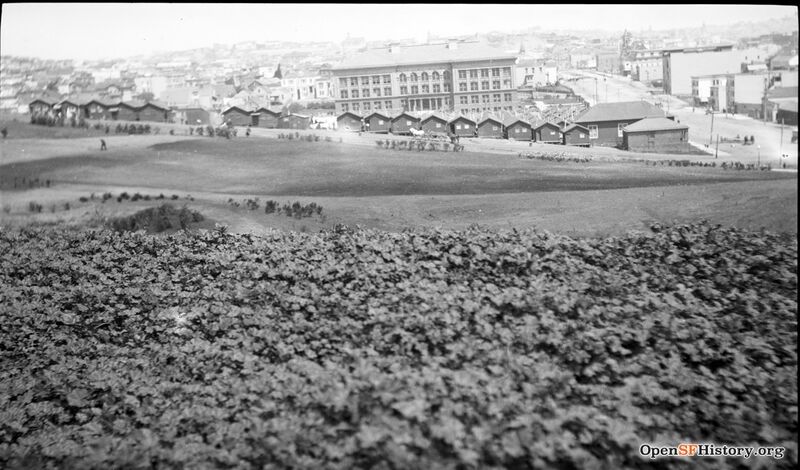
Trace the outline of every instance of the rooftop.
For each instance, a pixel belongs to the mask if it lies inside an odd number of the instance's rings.
[[[664,117],[657,117],[655,118],[646,118],[626,126],[623,130],[626,132],[642,132],[653,131],[689,129],[687,125],[678,123]]]
[[[407,46],[397,46],[368,50],[352,55],[333,67],[333,70],[342,70],[358,68],[383,67],[423,64],[432,64],[446,62],[486,60],[514,60],[518,57],[516,53],[511,53],[477,42],[457,42],[453,48],[449,47],[448,43]]]
[[[581,123],[638,119],[649,117],[665,117],[664,111],[654,105],[644,101],[630,101],[632,102],[601,103],[591,107],[575,119],[575,122]]]

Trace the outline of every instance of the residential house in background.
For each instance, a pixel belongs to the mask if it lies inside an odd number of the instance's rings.
[[[663,52],[660,50],[642,50],[640,51],[635,51],[631,63],[631,79],[646,83],[650,83],[654,81],[659,81],[663,80]]]
[[[595,59],[597,71],[600,72],[612,74],[620,74],[621,70],[621,59],[618,52],[598,52]]]

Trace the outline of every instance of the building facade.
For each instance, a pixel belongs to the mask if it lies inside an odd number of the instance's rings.
[[[697,76],[717,74],[731,74],[740,72],[743,64],[764,62],[767,58],[769,53],[768,49],[733,49],[733,46],[718,46],[712,47],[672,50],[664,50],[663,69],[664,93],[681,96],[690,96],[692,92],[692,77]]]
[[[663,52],[659,50],[647,50],[645,51],[636,51],[631,62],[631,77],[635,80],[646,83],[663,79]]]
[[[450,42],[446,44],[431,44],[415,46],[391,46],[387,48],[368,50],[354,55],[332,69],[336,114],[350,111],[363,115],[376,111],[395,113],[406,111],[454,111],[458,113],[512,111],[517,105],[517,81],[515,77],[516,56],[479,43],[461,42]]]

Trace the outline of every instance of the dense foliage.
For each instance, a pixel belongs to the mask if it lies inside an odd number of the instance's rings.
[[[101,230],[0,230],[0,467],[9,468],[438,468],[735,468],[764,464],[793,469],[797,462],[797,239],[701,225],[669,227],[617,238],[579,240],[532,231],[495,233],[483,229],[389,233],[341,228],[317,234],[275,232],[260,236],[226,234],[224,230],[157,236]],[[638,455],[639,444],[677,445],[682,442],[786,446],[784,460],[723,458],[646,460]]]

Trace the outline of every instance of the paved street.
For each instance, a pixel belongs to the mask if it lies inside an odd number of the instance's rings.
[[[782,133],[780,124],[766,123],[742,115],[716,114],[713,118],[713,134],[712,130],[712,116],[706,114],[704,109],[692,109],[692,105],[671,96],[660,94],[660,90],[653,89],[639,82],[623,77],[587,71],[568,71],[570,75],[583,77],[565,84],[594,105],[596,96],[600,103],[643,100],[659,105],[666,111],[675,115],[676,120],[689,126],[690,141],[701,148],[708,146],[709,156],[713,158],[717,136],[720,136],[719,159],[736,160],[748,163],[772,163],[773,167],[780,165],[781,160],[789,167],[797,169],[797,143],[791,143],[792,127],[784,125]],[[746,146],[739,144],[721,143],[722,138],[744,137],[746,135],[755,137],[755,145]],[[790,155],[787,159],[780,159],[781,153]]]

